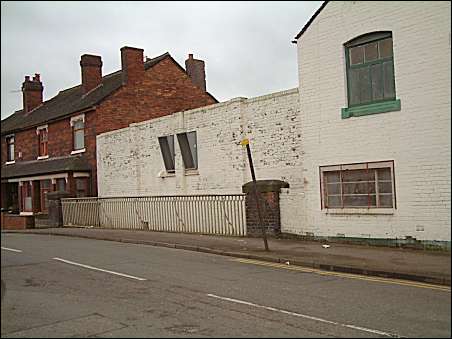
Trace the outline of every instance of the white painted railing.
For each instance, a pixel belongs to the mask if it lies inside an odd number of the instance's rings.
[[[231,195],[206,195],[172,196],[123,197],[117,198],[70,198],[62,199],[63,221],[64,226],[89,226],[105,228],[146,230],[159,231],[242,236],[246,235],[245,194],[233,194]]]

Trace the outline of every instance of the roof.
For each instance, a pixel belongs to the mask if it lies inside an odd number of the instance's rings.
[[[13,114],[1,121],[1,135],[10,133],[39,125],[66,117],[74,113],[90,109],[122,86],[122,71],[120,70],[102,77],[102,84],[89,92],[84,96],[81,84],[77,86],[61,91],[54,97],[46,101],[41,105],[27,114],[22,110],[17,111]],[[168,52],[159,56],[148,60],[144,64],[145,70],[149,69],[167,57],[169,57],[185,72],[186,72],[171,56]],[[214,97],[206,92],[210,96],[216,101]]]
[[[291,42],[296,43],[297,43],[297,41],[301,36],[305,32],[315,19],[320,13],[327,4],[330,1],[324,1],[322,5],[320,7],[309,20],[295,38],[296,39]]]
[[[72,171],[90,171],[91,167],[83,156],[65,156],[65,157],[45,159],[44,160],[22,161],[12,164],[1,166],[1,179],[6,179],[30,176],[53,173]]]

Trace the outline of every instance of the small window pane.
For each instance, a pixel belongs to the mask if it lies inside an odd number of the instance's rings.
[[[336,183],[340,182],[340,172],[338,171],[333,171],[329,172],[324,172],[324,175],[327,183]]]
[[[41,183],[41,189],[49,189],[51,184],[51,181],[49,180],[42,180]]]
[[[66,189],[66,182],[64,178],[59,178],[61,179],[57,179],[57,191],[65,191]]]
[[[341,194],[341,184],[339,183],[337,184],[327,184],[327,194]]]
[[[384,89],[384,98],[387,99],[395,98],[395,88],[394,79],[393,64],[392,60],[387,62],[383,63],[383,67]]]
[[[344,198],[344,207],[366,207],[370,206],[371,207],[375,207],[376,205],[376,196],[374,195],[369,195],[371,196],[366,195],[362,196],[354,195],[345,195]]]
[[[187,132],[187,137],[194,164],[194,168],[197,168],[198,166],[197,151],[197,139],[196,132],[189,132],[188,134]]]
[[[79,130],[74,132],[74,148],[75,150],[79,150],[84,148],[84,130]]]
[[[327,199],[326,206],[327,208],[342,207],[341,202],[341,197],[339,196],[328,196]]]
[[[369,62],[378,59],[378,46],[377,42],[372,42],[374,43],[371,43],[364,45],[365,53],[365,62]]]
[[[375,193],[375,185],[373,182],[369,183],[365,182],[366,183],[344,183],[343,186],[343,193],[346,194],[360,194]]]
[[[358,47],[350,48],[350,63],[351,65],[362,64],[364,61],[364,50],[363,46],[356,46]]]
[[[380,205],[379,207],[384,207],[391,208],[393,207],[393,203],[392,194],[388,195],[379,195],[379,199]]]
[[[25,197],[24,202],[24,209],[30,211],[32,210],[32,197]]]
[[[382,58],[392,57],[393,56],[392,45],[392,38],[387,38],[389,39],[386,39],[379,41],[379,57]]]
[[[371,90],[370,83],[369,68],[365,67],[360,69],[359,75],[360,83],[359,85],[360,89],[360,103],[365,103],[371,101]]]
[[[392,182],[379,182],[378,185],[379,189],[379,193],[392,193]]]
[[[349,105],[355,105],[360,103],[360,70],[358,69],[350,69],[349,72],[349,101],[350,99]]]
[[[74,122],[73,128],[76,129],[82,129],[84,128],[84,124],[83,120],[78,120]]]
[[[389,168],[381,168],[377,170],[378,174],[378,177],[379,181],[382,180],[392,180],[391,175],[391,169]]]
[[[373,100],[379,100],[383,99],[383,91],[382,70],[382,66],[381,64],[371,65],[372,90],[372,96]]]
[[[85,190],[86,185],[84,184],[86,183],[85,179],[81,179],[77,178],[76,180],[75,178],[76,190]]]
[[[374,171],[372,170],[344,170],[342,173],[344,183],[345,182],[350,182],[369,181],[374,181]]]
[[[193,136],[190,137],[190,142],[187,133],[182,133],[177,135],[180,148],[182,156],[185,169],[195,169],[197,168],[197,164],[195,162],[195,156],[197,156],[191,152],[196,152],[196,143],[194,143]]]

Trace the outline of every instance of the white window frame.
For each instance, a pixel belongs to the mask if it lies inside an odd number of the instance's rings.
[[[7,158],[5,164],[6,165],[14,164],[15,162],[15,155],[16,141],[15,134],[10,134],[5,136],[5,141],[7,149]],[[14,147],[12,155],[12,159],[10,161],[8,158],[9,150],[9,146],[8,139],[11,139],[9,138],[14,138],[14,144],[13,142]]]
[[[79,121],[82,121],[84,125],[83,132],[84,130],[84,147],[81,149],[76,150],[74,149],[71,151],[71,155],[82,153],[86,152],[85,137],[85,114],[81,114],[76,116],[71,117],[70,121],[72,140],[72,146],[73,148],[75,147],[74,138],[75,137],[73,128],[74,128],[75,123]]]

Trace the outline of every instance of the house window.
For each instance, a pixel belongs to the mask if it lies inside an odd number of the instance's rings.
[[[41,128],[43,129],[38,129],[39,149],[39,157],[48,156],[48,132],[47,128]]]
[[[174,173],[175,171],[175,162],[174,141],[174,137],[175,136],[171,135],[169,136],[159,137],[158,139],[160,146],[161,151],[164,162],[165,167],[167,172],[170,173]]]
[[[13,136],[8,136],[10,137],[6,137],[7,151],[7,160],[8,162],[16,160],[15,159],[14,155],[15,137]]]
[[[393,167],[393,160],[386,162],[378,162],[344,165],[328,166],[320,167],[322,195],[322,208],[395,208],[394,174]]]
[[[392,37],[392,32],[375,32],[356,38],[345,44],[347,74],[348,100],[348,106],[352,107],[367,104],[395,100],[396,96],[395,89],[394,66],[393,58]]]
[[[84,197],[88,196],[88,182],[87,178],[75,178],[75,189],[76,197]]]
[[[33,207],[32,204],[32,190],[33,186],[30,182],[26,181],[25,183],[24,181],[21,187],[22,205],[22,207],[23,211],[30,212],[31,212]]]
[[[177,134],[178,141],[180,148],[182,156],[185,169],[197,169],[198,167],[197,147],[197,143],[196,132],[189,132],[185,133]]]
[[[74,121],[73,126],[73,146],[74,150],[79,150],[84,149],[85,146],[84,141],[84,121],[82,119]]]
[[[66,190],[66,179],[64,178],[59,178],[57,179],[56,180],[56,190],[61,192]]]
[[[51,189],[51,180],[41,180],[40,185],[41,196],[40,194],[41,202],[41,211],[45,212],[48,211],[48,203],[47,194]]]

